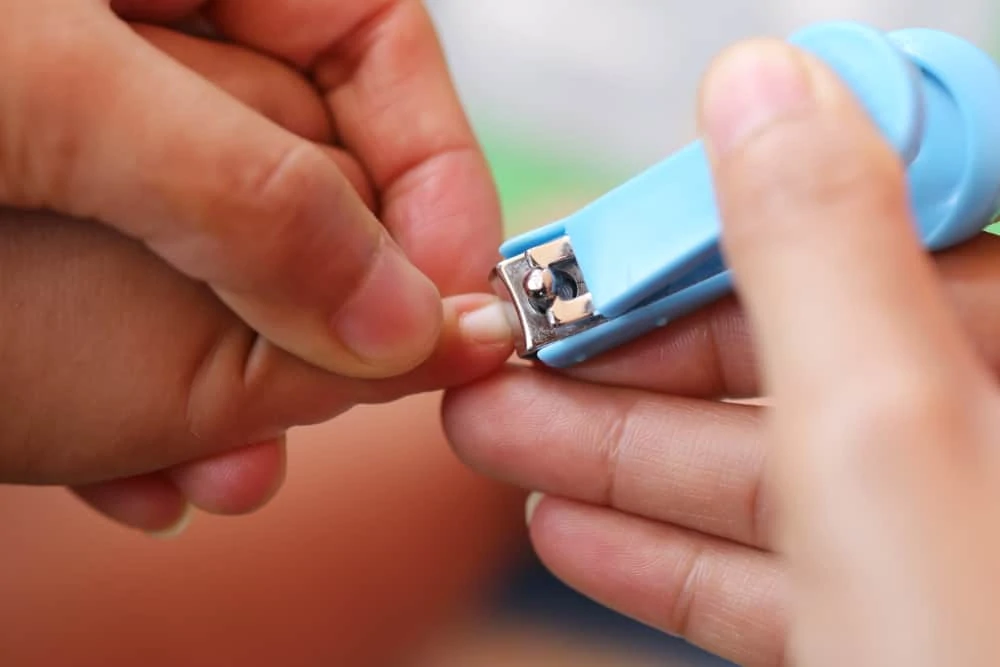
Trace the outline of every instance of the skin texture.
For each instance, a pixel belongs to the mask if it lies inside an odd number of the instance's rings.
[[[999,583],[996,575],[997,413],[996,373],[1000,368],[1000,240],[987,234],[930,262],[913,235],[900,168],[864,114],[824,67],[786,45],[765,41],[743,44],[721,56],[706,78],[701,111],[724,221],[724,250],[735,273],[738,299],[725,300],[621,350],[565,373],[515,367],[450,393],[444,407],[445,427],[461,459],[480,471],[542,493],[528,502],[530,533],[536,551],[556,576],[605,604],[746,666],[996,664],[1000,651],[992,628]]]
[[[374,667],[400,664],[452,626],[478,614],[514,557],[524,548],[523,493],[481,478],[458,462],[445,444],[437,414],[440,395],[426,394],[385,405],[360,407],[330,423],[291,432],[286,489],[261,511],[238,519],[196,513],[186,533],[166,542],[121,527],[88,510],[59,488],[0,486],[0,532],[8,545],[0,578],[0,651],[4,664],[37,667],[68,664],[165,667],[240,663],[249,667],[335,665]]]
[[[320,89],[284,58],[291,45],[260,43],[269,53],[148,23],[188,16],[196,3],[134,3],[117,6],[128,25],[98,3],[73,3],[68,12],[94,12],[94,34],[107,36],[97,55],[88,53],[75,32],[66,48],[76,49],[31,80],[9,82],[12,100],[29,104],[39,92],[72,96],[29,119],[16,104],[0,115],[0,125],[19,136],[102,133],[107,145],[121,149],[110,163],[80,147],[55,155],[38,149],[5,185],[21,189],[8,202],[45,205],[49,212],[0,211],[0,309],[13,314],[0,325],[1,396],[10,409],[0,428],[0,482],[72,485],[81,498],[110,516],[142,530],[159,531],[177,524],[190,504],[217,514],[245,513],[261,507],[280,487],[285,463],[284,438],[288,427],[324,422],[360,403],[378,403],[463,382],[491,371],[510,353],[506,334],[488,340],[461,330],[464,315],[494,302],[481,294],[499,235],[499,209],[483,161],[452,98],[430,27],[418,5],[380,6],[313,4],[327,14],[328,44],[349,44],[359,67],[386,48],[414,52],[413,60],[376,62]],[[221,267],[219,254],[177,227],[178,255],[165,251],[148,225],[187,224],[196,219],[149,209],[209,197],[216,207],[239,201],[240,211],[216,211],[210,218],[266,222],[269,203],[210,179],[233,169],[204,161],[224,159],[234,137],[205,135],[214,125],[191,120],[179,142],[169,135],[171,118],[144,121],[145,113],[118,120],[103,104],[100,129],[88,124],[87,107],[103,96],[93,87],[122,85],[122,80],[104,81],[93,73],[75,80],[50,79],[89,54],[105,58],[116,43],[126,44],[156,72],[167,72],[171,104],[164,106],[162,90],[144,103],[156,110],[189,108],[227,121],[227,134],[245,122],[238,150],[259,148],[258,136],[272,136],[317,150],[326,171],[343,181],[342,196],[385,222],[385,228],[445,295],[430,355],[406,374],[379,380],[330,373],[262,337],[198,267]],[[391,98],[370,99],[367,85],[391,96],[397,82],[402,103],[426,104],[426,124],[401,126]],[[12,5],[11,24],[30,18],[42,37],[59,2],[36,4],[34,14]],[[280,6],[261,15],[264,42],[277,21],[302,21],[302,7]],[[219,29],[241,25],[243,11],[216,2]],[[279,240],[242,227],[237,234],[265,240],[276,256],[289,257]],[[297,259],[298,279],[312,285],[331,283]],[[233,278],[260,269],[282,272],[280,263],[231,266]],[[80,203],[69,190],[44,190],[78,183],[83,193],[107,198]],[[293,177],[275,181],[288,197],[304,198]],[[168,201],[144,189],[165,184],[181,189]],[[191,85],[210,106],[184,106],[184,96]],[[236,237],[226,240],[226,263],[240,255]],[[153,155],[160,140],[183,154]],[[143,132],[142,140],[121,145],[127,129]],[[24,196],[28,176],[38,176],[36,194]],[[118,62],[95,69],[127,77]],[[134,163],[129,176],[101,171]],[[113,189],[87,179],[116,177]],[[397,332],[408,328],[390,318],[382,323]],[[333,254],[321,260],[324,266],[344,264]],[[321,60],[332,68],[341,58],[329,53]],[[87,219],[62,215],[59,209],[87,215]],[[136,172],[149,176],[151,183],[134,181]],[[253,154],[239,158],[253,168]],[[383,320],[393,304],[382,302]],[[387,132],[394,143],[380,143]]]
[[[430,20],[419,1],[335,0],[288,3],[212,2],[163,3],[154,0],[107,4],[98,0],[18,0],[5,7],[10,38],[0,44],[0,62],[4,63],[4,104],[0,109],[0,203],[17,208],[44,208],[75,217],[98,220],[140,241],[181,273],[202,282],[266,340],[319,367],[350,377],[380,378],[400,376],[424,362],[434,350],[444,322],[439,295],[467,291],[471,276],[478,284],[499,239],[499,210],[488,170],[454,92]],[[243,105],[136,34],[126,22],[180,18],[202,10],[222,37],[302,70],[319,87],[325,113],[333,121],[331,138],[361,167],[376,195],[379,209],[372,211],[325,149]]]

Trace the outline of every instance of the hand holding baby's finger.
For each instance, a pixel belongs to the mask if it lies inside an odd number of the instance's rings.
[[[437,288],[406,257],[333,160],[316,144],[255,113],[148,43],[101,5],[64,0],[20,0],[5,4],[6,34],[0,45],[5,94],[0,119],[0,203],[19,208],[45,208],[77,217],[98,219],[141,241],[183,273],[206,283],[251,326],[279,346],[326,370],[356,377],[396,376],[414,368],[429,357],[441,330],[443,313]]]
[[[0,440],[7,444],[31,440],[33,449],[12,448],[0,458],[0,479],[21,481],[77,483],[80,497],[114,518],[149,531],[174,523],[188,501],[210,512],[237,513],[255,509],[273,494],[282,476],[284,449],[281,433],[290,426],[325,420],[360,402],[377,402],[458,382],[488,370],[505,356],[509,340],[483,340],[483,325],[463,334],[465,315],[492,302],[484,296],[447,298],[434,351],[415,372],[380,383],[331,375],[261,338],[194,282],[173,274],[142,249],[96,227],[61,219],[8,212],[0,222],[6,232],[3,300],[9,307],[29,301],[36,317],[9,319],[0,334],[15,363],[7,363],[1,381],[18,413],[5,421]],[[202,39],[155,25],[131,25],[129,37],[141,37],[174,72],[202,77],[213,94],[244,114],[247,108],[295,140],[314,146],[339,170],[353,195],[369,210],[378,203],[366,169],[347,149],[324,144],[335,139],[324,100],[303,75],[274,59],[223,41]],[[114,5],[136,19],[176,19],[199,2],[151,3],[144,1]],[[58,191],[58,184],[41,178],[59,168],[74,173],[73,165],[35,162],[40,198]],[[475,287],[467,274],[478,267],[466,261],[444,286],[451,293]],[[85,460],[58,453],[67,440],[63,427],[72,428],[75,451],[86,454]],[[117,426],[114,420],[93,421],[96,412],[134,415]],[[36,94],[69,95],[71,91],[46,91],[53,78],[41,76]],[[65,356],[72,353],[81,364],[67,377]],[[146,224],[140,200],[130,224]],[[71,106],[60,121],[78,130]],[[133,128],[153,123],[153,117],[136,117]],[[178,461],[190,461],[159,472],[147,472]],[[167,113],[170,106],[160,103],[150,114]],[[107,196],[130,197],[126,186]],[[41,414],[61,414],[58,420],[36,418]],[[138,383],[126,379],[142,367]],[[31,183],[23,180],[10,182],[22,189]],[[470,244],[467,258],[474,257],[477,244]],[[47,364],[56,366],[54,372],[38,372]],[[93,484],[93,480],[139,475]],[[82,173],[95,186],[95,174]],[[119,361],[133,370],[122,374]],[[31,376],[33,392],[24,392]],[[93,361],[101,370],[85,369]],[[481,239],[491,246],[489,232]]]

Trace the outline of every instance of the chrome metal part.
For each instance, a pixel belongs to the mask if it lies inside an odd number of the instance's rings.
[[[562,237],[529,249],[521,254],[500,262],[491,273],[491,284],[508,305],[508,319],[517,334],[516,345],[517,353],[522,357],[532,357],[544,346],[594,327],[606,320],[595,310],[582,273],[577,263],[568,237]]]

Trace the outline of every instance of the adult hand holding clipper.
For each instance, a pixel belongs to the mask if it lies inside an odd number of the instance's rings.
[[[500,250],[507,259],[496,267],[493,277],[497,292],[508,300],[511,324],[517,333],[520,354],[559,368],[576,364],[632,340],[730,292],[731,278],[719,249],[720,223],[710,169],[702,142],[694,143],[573,215],[507,242]],[[910,199],[922,242],[931,250],[941,250],[971,238],[988,224],[1000,191],[1000,100],[1000,73],[994,63],[976,47],[951,35],[929,30],[903,30],[884,35],[873,29],[848,22],[816,25],[793,36],[791,42],[821,58],[855,94],[907,170]]]
[[[937,190],[916,191],[913,168],[926,154],[921,150],[905,172],[906,150],[878,125],[836,69],[805,50],[766,40],[738,46],[719,59],[705,82],[701,111],[708,167],[718,202],[722,253],[742,305],[727,295],[641,340],[555,374],[512,366],[501,375],[451,393],[445,411],[448,431],[461,458],[482,471],[534,490],[526,508],[535,551],[557,576],[597,600],[748,667],[844,665],[995,665],[1000,659],[995,631],[1000,473],[996,451],[1000,436],[1000,238],[985,234],[940,253],[932,263],[926,251],[943,237],[928,234],[926,202],[957,203]],[[967,127],[941,146],[957,157],[973,150],[989,161],[996,131],[983,124],[987,145],[969,146]],[[974,78],[979,93],[997,89],[992,65]],[[769,397],[767,408],[721,399]],[[986,223],[990,198],[984,195],[976,226]]]

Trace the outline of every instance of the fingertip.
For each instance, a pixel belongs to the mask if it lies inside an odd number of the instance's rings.
[[[113,521],[150,534],[180,533],[183,529],[189,508],[186,500],[180,490],[164,475],[159,473],[71,488],[72,492],[90,507]]]
[[[258,444],[208,459],[178,466],[169,471],[168,476],[192,505],[208,513],[220,515],[239,515],[251,513],[266,505],[275,495],[284,481],[286,465],[286,449],[284,439],[279,439]]]
[[[537,509],[546,496],[540,492],[532,492],[527,498],[525,504],[525,517],[526,523],[529,527],[531,526]]]
[[[345,360],[330,369],[358,379],[375,379],[399,376],[415,369],[430,357],[441,334],[444,313],[440,295],[435,285],[410,262],[394,242],[387,238],[382,250],[378,252],[361,283],[333,316],[332,327],[338,339],[355,359]]]
[[[485,374],[479,369],[494,370],[503,362],[509,359],[514,351],[515,334],[505,306],[496,296],[486,294],[467,294],[444,298],[443,302],[444,308],[444,322],[439,348],[433,357],[444,361],[450,358],[456,363],[465,363],[466,368],[473,371],[468,377],[470,381]]]
[[[193,519],[194,513],[194,507],[186,503],[181,514],[173,524],[162,530],[148,531],[147,533],[151,538],[167,541],[176,539],[186,532]]]
[[[513,349],[514,332],[504,303],[497,299],[489,298],[485,298],[476,303],[474,308],[458,311],[457,324],[461,337],[466,341],[474,345],[501,346],[506,349]]]
[[[489,376],[502,368],[511,357],[513,349],[510,332],[497,311],[497,298],[486,294],[467,294],[444,298],[444,320],[437,346],[430,358],[413,373],[385,387],[392,396],[451,388],[469,384]]]
[[[700,93],[700,123],[710,152],[717,160],[736,149],[753,135],[777,120],[809,105],[815,99],[811,73],[802,54],[789,44],[776,40],[759,39],[742,42],[722,52],[712,64],[703,81]]]
[[[532,494],[526,503],[526,515],[528,519],[529,538],[536,554],[547,567],[559,570],[566,553],[574,554],[581,541],[581,532],[590,533],[589,529],[581,531],[581,527],[586,525],[585,517],[589,510],[599,512],[601,508],[556,496]]]
[[[526,405],[539,405],[532,398],[533,386],[518,382],[523,373],[500,371],[446,392],[441,408],[442,424],[449,445],[463,464],[490,477],[509,479],[509,471],[512,457],[519,457],[520,452],[530,449],[535,438],[537,414],[524,414],[518,411]],[[528,436],[513,441],[506,437],[520,428],[528,428]],[[536,452],[536,463],[547,460],[547,455]]]

